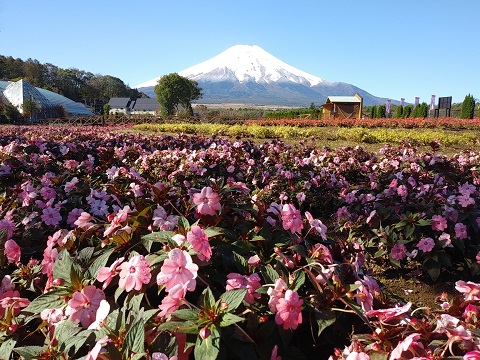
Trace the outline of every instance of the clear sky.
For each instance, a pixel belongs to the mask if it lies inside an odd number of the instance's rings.
[[[204,61],[237,44],[257,45],[288,64],[329,81],[341,81],[355,85],[374,95],[413,103],[415,95],[429,104],[432,93],[438,96],[453,96],[453,102],[462,102],[468,93],[480,100],[480,0],[366,0],[358,1],[336,0],[244,0],[240,1],[220,0],[135,0],[85,0],[79,1],[57,0],[0,0],[0,55],[24,59],[35,59],[42,63],[50,63],[63,68],[76,68],[94,73],[118,77],[131,87],[161,75],[180,71]]]

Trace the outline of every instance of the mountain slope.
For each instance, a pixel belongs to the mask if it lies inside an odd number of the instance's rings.
[[[256,45],[236,45],[210,59],[179,72],[180,75],[196,81],[202,89],[203,97],[197,103],[236,103],[260,105],[308,106],[312,103],[323,104],[328,96],[335,95],[352,95],[356,92],[363,96],[365,105],[384,104],[386,99],[376,97],[353,85],[339,82],[330,82],[316,76],[307,73],[283,62]],[[155,97],[153,89],[161,77],[157,77],[144,83],[137,85],[136,88],[150,96]]]

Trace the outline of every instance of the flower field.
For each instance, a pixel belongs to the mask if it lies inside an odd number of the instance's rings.
[[[291,359],[480,359],[480,199],[480,152],[466,151],[449,156],[434,152],[421,152],[411,145],[385,146],[375,154],[360,147],[346,147],[335,150],[316,148],[300,141],[295,147],[278,140],[255,144],[248,140],[233,141],[220,137],[144,135],[105,127],[3,127],[0,138],[0,359],[246,359],[286,360]],[[421,307],[392,295],[375,276],[374,268],[415,269],[433,282],[454,281],[455,295],[439,294],[436,307]]]

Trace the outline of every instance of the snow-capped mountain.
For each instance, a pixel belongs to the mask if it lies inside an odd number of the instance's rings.
[[[346,83],[328,81],[300,70],[280,60],[258,46],[254,45],[236,45],[210,59],[179,72],[180,75],[196,81],[202,89],[203,96],[197,103],[234,103],[264,105],[276,105],[309,106],[312,102],[318,105],[323,104],[328,96],[339,95],[352,95],[357,92],[363,97],[365,105],[384,104],[386,99],[378,98],[359,88]],[[161,76],[160,76],[136,86],[136,88],[151,97],[155,97],[154,88]]]

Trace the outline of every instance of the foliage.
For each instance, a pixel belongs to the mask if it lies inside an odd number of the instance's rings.
[[[20,119],[21,115],[17,108],[9,103],[5,103],[3,107],[3,110],[2,114],[6,117],[9,122],[12,122],[18,119]]]
[[[463,119],[473,119],[475,110],[475,100],[473,96],[469,94],[467,95],[466,95],[464,100],[462,104],[461,112],[461,116],[459,116]]]
[[[404,117],[403,112],[403,107],[404,106],[400,105],[396,107],[393,115],[395,119],[396,118],[400,118]],[[407,117],[406,115],[405,117]]]
[[[418,105],[412,110],[411,117],[416,118],[426,118],[428,115],[429,107],[426,102],[422,102],[422,103]]]
[[[39,108],[38,104],[34,101],[30,99],[24,99],[23,106],[22,105],[23,115],[27,117],[31,117],[34,116]]]
[[[412,113],[412,108],[414,108],[410,105],[408,105],[404,107],[402,115],[404,118],[408,118],[410,117]]]
[[[373,106],[371,106],[370,110],[369,117],[372,119],[376,118],[377,110],[377,106],[375,105]]]
[[[343,359],[362,352],[376,358],[410,358],[414,355],[438,359],[458,357],[478,351],[479,335],[480,285],[470,281],[480,273],[479,153],[470,151],[448,157],[434,152],[419,152],[413,145],[386,146],[376,154],[362,148],[320,149],[302,144],[293,147],[277,140],[255,145],[248,140],[232,142],[221,137],[158,136],[121,133],[112,128],[84,127],[4,127],[0,139],[0,264],[2,276],[0,291],[0,358],[139,359],[171,358],[188,359],[190,352],[195,359],[328,359]],[[441,296],[438,309],[421,309],[390,296],[372,276],[369,267],[373,265],[417,268],[440,282],[444,273],[455,277],[459,297]]]
[[[190,102],[201,98],[201,88],[199,87],[197,82],[181,76],[176,73],[170,73],[172,74],[165,75],[160,78],[154,89],[158,102],[159,102],[162,115],[174,115],[178,110],[178,105],[182,106],[185,115],[193,115],[193,110]]]
[[[108,115],[110,112],[110,106],[108,103],[104,105],[103,108],[103,114]]]
[[[386,116],[386,106],[382,104],[382,105],[377,106],[375,110],[375,118],[385,118]]]

